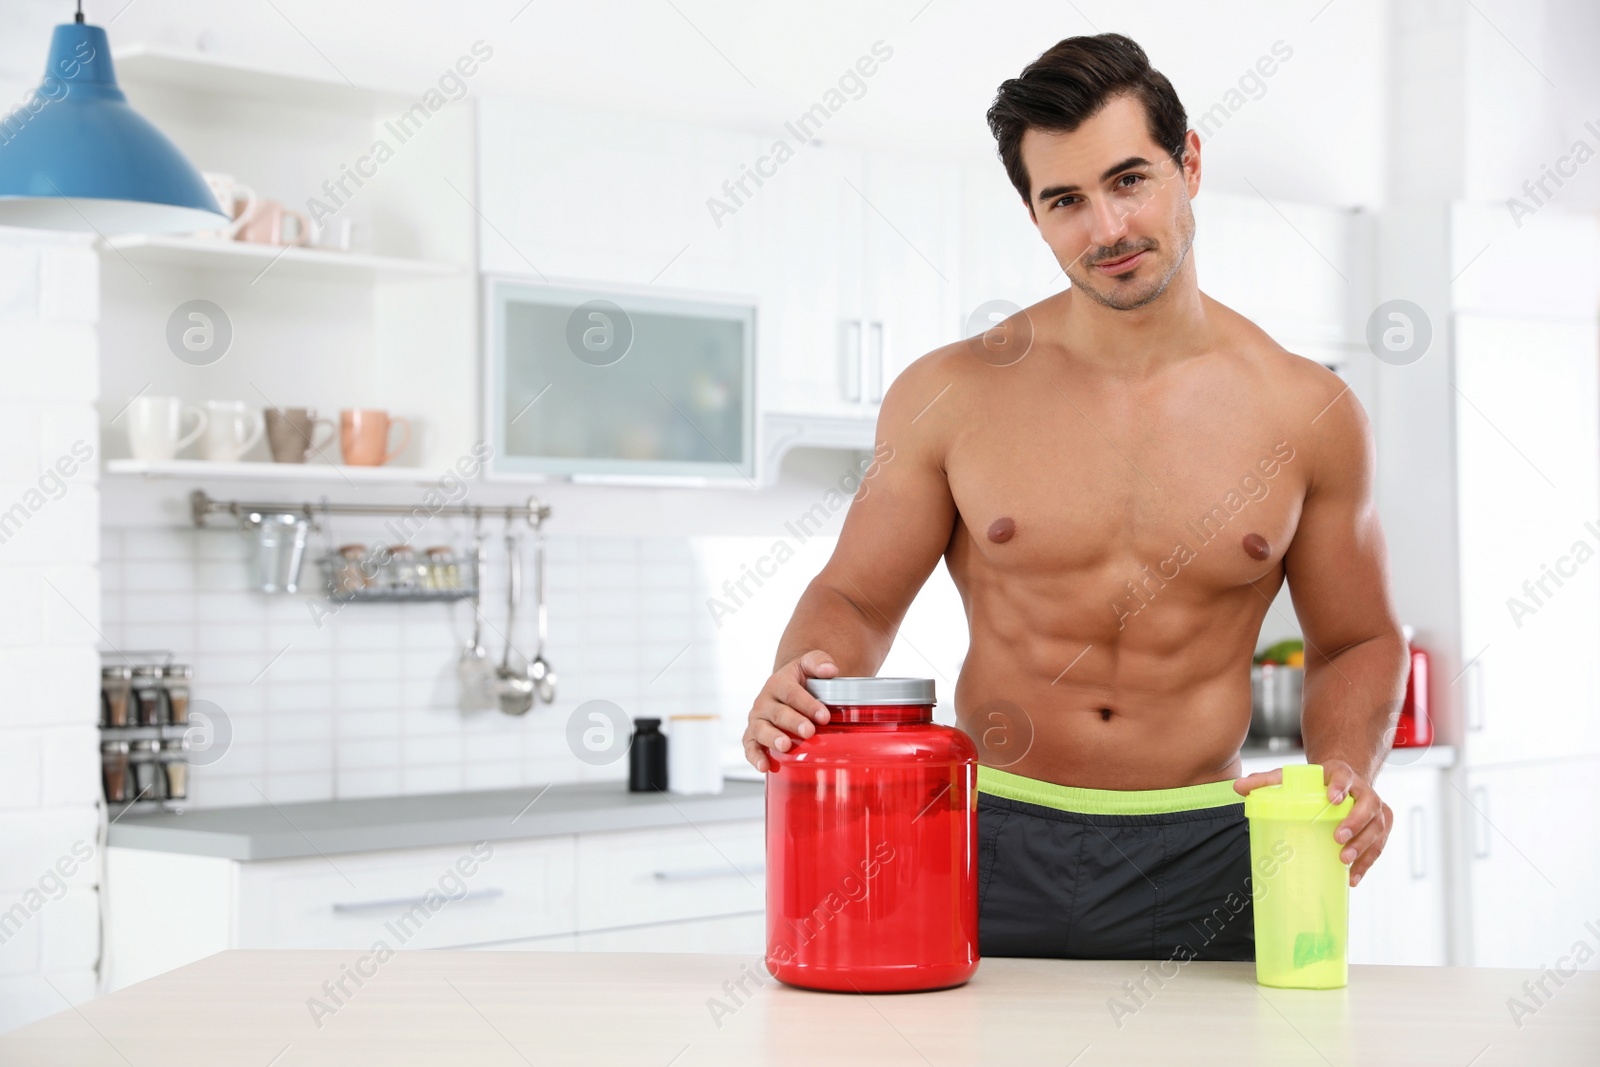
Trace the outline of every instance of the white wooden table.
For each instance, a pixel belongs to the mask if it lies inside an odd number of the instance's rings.
[[[1142,1063],[1287,1067],[1291,1065],[1588,1065],[1600,1063],[1600,972],[1577,973],[1518,1026],[1506,1004],[1535,972],[1460,968],[1352,967],[1347,989],[1318,992],[1258,988],[1250,963],[1169,963],[1166,978],[1153,962],[987,959],[965,988],[919,995],[825,994],[780,987],[754,958],[729,955],[408,951],[380,963],[355,952],[285,951],[225,952],[0,1036],[0,1065],[293,1066],[311,1064],[443,1065],[604,1064],[683,1067],[704,1064],[1116,1065]],[[1145,976],[1142,1007],[1122,986]],[[1113,998],[1132,1011],[1113,1018]],[[326,990],[343,977],[347,994]],[[314,1019],[311,998],[324,1005]]]

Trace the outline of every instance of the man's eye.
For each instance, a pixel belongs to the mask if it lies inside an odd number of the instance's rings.
[[[1119,185],[1123,180],[1131,179],[1137,182],[1141,182],[1145,179],[1142,175],[1134,174],[1125,174],[1118,179]]]
[[[1056,201],[1054,206],[1060,206],[1064,204],[1073,199],[1072,197],[1064,197]]]

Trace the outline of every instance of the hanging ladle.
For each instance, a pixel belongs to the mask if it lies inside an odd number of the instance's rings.
[[[496,670],[498,704],[501,711],[509,715],[522,715],[531,709],[535,699],[535,686],[525,671],[511,668],[512,643],[516,614],[521,592],[521,568],[520,545],[516,535],[508,532],[506,537],[508,580],[508,611],[506,623],[505,648],[500,666]]]
[[[528,674],[534,686],[538,699],[547,704],[555,702],[557,674],[544,656],[545,645],[547,638],[547,607],[545,573],[545,544],[541,517],[534,519],[535,541],[535,579],[537,638],[535,654],[528,667]]]

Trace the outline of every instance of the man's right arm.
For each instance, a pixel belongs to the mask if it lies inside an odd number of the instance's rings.
[[[881,666],[909,606],[949,543],[957,513],[943,467],[946,420],[929,416],[929,406],[950,383],[949,349],[920,359],[894,380],[882,403],[877,428],[877,458],[855,494],[830,561],[806,589],[780,641],[776,669],[753,704],[743,742],[747,759],[760,770],[768,770],[767,749],[782,753],[827,720],[827,709],[804,688],[807,677],[870,676]]]

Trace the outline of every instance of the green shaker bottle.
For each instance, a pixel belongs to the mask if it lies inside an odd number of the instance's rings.
[[[1328,801],[1322,765],[1289,765],[1282,768],[1282,785],[1258,787],[1244,797],[1245,813],[1249,821],[1257,982],[1272,987],[1323,989],[1340,988],[1347,984],[1348,868],[1339,857],[1343,847],[1334,839],[1334,831],[1355,803],[1349,794],[1336,806]]]

